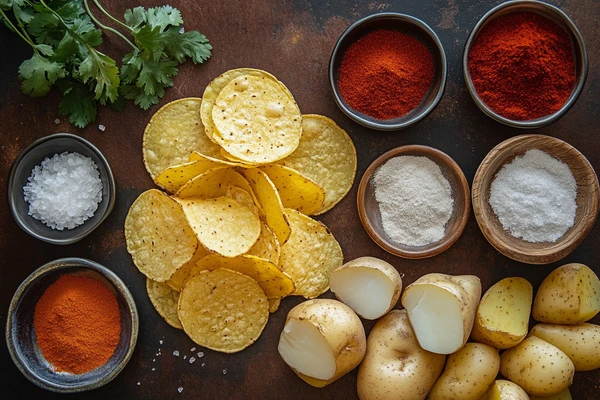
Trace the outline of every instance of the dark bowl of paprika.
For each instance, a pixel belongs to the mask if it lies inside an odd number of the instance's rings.
[[[31,382],[44,389],[60,393],[71,393],[95,389],[108,383],[120,373],[131,357],[137,340],[139,321],[134,299],[122,280],[109,269],[95,262],[79,258],[64,258],[47,263],[30,274],[17,289],[9,306],[6,329],[6,341],[9,352],[16,366]]]
[[[403,129],[423,119],[437,106],[444,92],[447,72],[447,65],[445,51],[435,32],[424,22],[414,17],[398,13],[378,13],[363,18],[350,25],[340,37],[333,48],[329,64],[329,78],[334,100],[342,111],[355,122],[372,129],[383,131],[394,131]]]
[[[571,19],[557,7],[537,0],[515,0],[503,3],[491,9],[475,25],[466,43],[463,56],[463,74],[468,90],[477,106],[487,115],[499,122],[512,127],[530,129],[546,126],[560,119],[573,106],[583,89],[588,74],[588,59],[585,44],[579,31]]]

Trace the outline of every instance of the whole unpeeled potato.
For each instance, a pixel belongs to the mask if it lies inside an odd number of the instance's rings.
[[[407,316],[406,310],[393,310],[378,320],[372,329],[367,340],[367,351],[364,359],[359,368],[357,382],[358,397],[362,400],[420,400],[425,399],[428,393],[441,373],[444,366],[445,356],[429,352],[420,347]]]
[[[488,390],[479,400],[529,400],[530,398],[526,392],[518,385],[510,381],[501,379],[499,380],[495,380],[491,387]]]

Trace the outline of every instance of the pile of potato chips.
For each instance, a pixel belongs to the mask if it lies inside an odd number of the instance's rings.
[[[267,323],[269,312],[275,312],[282,297],[294,294],[313,299],[326,291],[330,273],[344,262],[342,252],[337,241],[323,224],[307,216],[320,214],[330,209],[347,194],[353,183],[356,170],[356,151],[349,136],[330,119],[316,115],[301,115],[292,95],[280,81],[264,71],[252,69],[238,69],[225,72],[209,84],[202,98],[185,98],[165,105],[153,116],[144,133],[143,149],[145,166],[156,183],[168,193],[153,188],[141,194],[131,207],[125,222],[127,248],[139,270],[147,277],[147,292],[158,313],[171,325],[184,330],[196,343],[214,350],[230,353],[240,351],[256,341]]]

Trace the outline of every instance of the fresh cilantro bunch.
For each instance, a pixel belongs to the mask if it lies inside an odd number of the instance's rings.
[[[58,107],[61,115],[68,115],[71,123],[82,128],[96,118],[98,102],[103,105],[108,104],[117,109],[123,108],[125,99],[131,99],[144,110],[158,103],[165,93],[165,88],[173,85],[173,77],[178,73],[177,66],[190,57],[195,64],[201,63],[210,57],[212,48],[205,36],[196,31],[184,32],[182,14],[170,5],[146,9],[139,7],[126,11],[123,22],[110,15],[97,0],[92,0],[98,9],[133,37],[134,43],[120,32],[99,22],[92,13],[87,0],[50,0],[46,1],[14,0],[0,0],[0,18],[7,27],[32,47],[33,56],[22,63],[19,69],[22,91],[31,96],[45,96],[55,84],[64,96]],[[131,46],[132,51],[124,56],[120,70],[114,59],[96,49],[102,42],[102,30],[107,30],[120,37]]]

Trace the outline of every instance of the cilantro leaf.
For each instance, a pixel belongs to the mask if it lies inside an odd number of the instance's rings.
[[[19,68],[19,76],[22,81],[21,86],[24,93],[34,97],[42,96],[48,93],[51,87],[58,78],[64,77],[66,72],[63,66],[57,62],[51,61],[37,52],[35,52],[31,58],[23,62]]]
[[[134,103],[144,110],[148,110],[151,106],[159,103],[160,99],[159,95],[146,95],[141,88],[134,85],[122,85],[119,90],[123,97],[130,100],[134,100]]]
[[[124,15],[125,23],[134,30],[140,26],[141,24],[146,23],[146,12],[143,6],[139,6],[132,9],[127,9]]]
[[[168,5],[165,6],[155,7],[148,9],[146,19],[148,24],[153,28],[159,27],[162,32],[163,30],[169,26],[178,26],[184,23],[180,11]]]
[[[20,7],[24,5],[24,0],[0,0],[0,8],[7,10],[12,8],[16,6]]]
[[[212,46],[208,43],[208,39],[202,34],[197,31],[189,31],[181,34],[177,28],[171,27],[164,33],[163,42],[165,45],[165,50],[169,57],[175,59],[180,63],[185,62],[185,58],[188,57],[192,59],[195,64],[201,63],[209,58],[211,54]]]
[[[59,105],[59,113],[62,115],[68,115],[71,123],[80,128],[84,128],[89,123],[96,119],[97,111],[96,103],[93,93],[88,86],[78,81],[72,80],[63,80],[58,80],[57,85],[63,94],[63,98]]]
[[[79,66],[77,73],[77,77],[81,79],[83,83],[94,82],[94,99],[99,100],[101,104],[106,104],[107,100],[111,102],[117,99],[118,95],[118,87],[120,83],[119,76],[119,71],[115,61],[111,58],[101,53],[95,51],[89,53]]]

